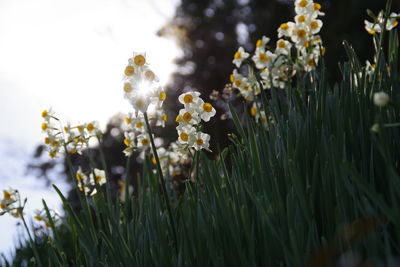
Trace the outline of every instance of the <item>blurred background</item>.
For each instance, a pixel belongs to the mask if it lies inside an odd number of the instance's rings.
[[[129,112],[131,106],[123,99],[122,86],[122,75],[128,59],[133,51],[146,52],[151,66],[167,89],[167,100],[164,106],[169,115],[169,125],[160,134],[170,141],[175,139],[174,119],[179,109],[177,96],[186,90],[199,90],[204,98],[218,108],[218,118],[226,112],[225,101],[211,101],[208,96],[214,89],[221,93],[228,81],[233,68],[232,57],[238,46],[243,46],[246,50],[253,51],[255,42],[263,35],[271,37],[273,44],[276,40],[276,29],[282,23],[293,19],[293,1],[270,0],[83,0],[60,1],[56,0],[1,0],[0,7],[0,190],[9,186],[19,189],[22,195],[29,198],[27,212],[40,207],[42,198],[49,202],[50,207],[61,209],[58,198],[48,185],[55,182],[68,194],[69,188],[62,158],[50,162],[40,146],[44,137],[40,128],[42,110],[52,107],[60,119],[74,123],[98,120],[103,129],[107,129],[107,159],[116,181],[122,172],[116,167],[123,165],[122,143],[120,127],[121,121],[119,114]],[[366,8],[370,9],[376,13],[385,7],[385,0],[326,0],[320,2],[326,15],[322,19],[324,23],[321,35],[328,52],[325,58],[331,81],[336,81],[339,73],[337,62],[347,60],[341,41],[348,40],[358,53],[362,62],[367,60],[373,49],[371,39],[364,29],[364,21],[367,17]],[[212,135],[212,149],[216,152],[229,143],[226,134],[233,131],[230,119],[208,124],[204,131]],[[13,249],[17,231],[16,220],[7,215],[0,218],[0,227],[3,231],[0,252],[7,253]],[[399,3],[395,2],[392,10],[399,13]]]

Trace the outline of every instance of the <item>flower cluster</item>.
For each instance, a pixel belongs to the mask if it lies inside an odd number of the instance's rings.
[[[88,194],[93,195],[97,193],[97,189],[96,191],[95,186],[97,184],[100,186],[106,183],[106,175],[104,170],[102,170],[95,168],[90,172],[89,176],[82,171],[81,167],[79,167],[75,175],[77,182],[79,190],[85,192],[85,194],[90,195]]]
[[[302,71],[310,72],[314,69],[320,58],[325,52],[319,33],[323,24],[317,17],[325,15],[321,11],[321,5],[310,0],[295,0],[295,7],[296,15],[293,22],[282,23],[278,29],[278,38],[275,49],[271,50],[268,45],[270,38],[263,36],[256,44],[256,49],[250,60],[250,54],[244,51],[241,46],[235,54],[233,62],[239,69],[245,61],[249,66],[249,70],[246,76],[240,73],[235,69],[230,77],[233,88],[239,90],[241,96],[248,101],[253,101],[255,96],[261,93],[261,90],[275,87],[284,89],[285,86],[297,72]]]
[[[383,32],[382,31],[383,25],[385,24],[385,20],[384,15],[382,10],[378,15],[377,17],[373,17],[374,21],[375,22],[372,22],[365,20],[365,28],[368,33],[372,35]],[[389,31],[396,27],[398,24],[397,18],[399,18],[400,14],[399,14],[392,12],[386,20],[386,25],[384,28],[388,31]]]
[[[38,210],[40,209],[36,209],[34,212],[34,219],[39,222],[43,222],[44,224],[47,228],[51,227],[50,219],[48,217],[46,213],[46,210],[44,209]],[[49,210],[49,214],[50,212],[51,219],[55,225],[59,225],[61,223],[61,219],[60,215],[56,210],[50,209]]]
[[[186,146],[193,147],[195,150],[208,149],[209,145],[210,136],[208,134],[204,133],[199,130],[199,124],[201,120],[208,122],[216,113],[216,112],[212,105],[203,101],[200,97],[200,92],[188,92],[180,95],[179,100],[180,103],[184,104],[184,108],[180,110],[176,120],[180,124],[176,127],[178,134],[178,143]]]
[[[90,138],[95,137],[100,138],[102,134],[97,121],[93,121],[88,123],[81,124],[74,126],[69,125],[62,127],[60,123],[58,118],[54,116],[54,112],[51,108],[48,110],[43,110],[42,115],[43,121],[41,125],[42,130],[46,135],[44,142],[48,148],[50,158],[55,158],[59,154],[61,149],[64,148],[70,153],[77,153],[81,154],[82,150],[87,147],[89,142]]]
[[[158,83],[159,79],[149,67],[146,57],[144,53],[133,53],[133,57],[128,59],[128,64],[125,69],[123,78],[124,82],[123,88],[125,97],[130,103],[132,105],[136,112],[141,112],[143,113],[147,111],[150,105],[152,105],[156,108],[160,108],[163,102],[166,98],[166,94],[162,87]]]
[[[21,204],[20,197],[18,190],[11,188],[6,189],[8,190],[3,190],[3,198],[0,202],[0,216],[6,214],[4,213],[8,213],[11,215],[15,217],[20,217],[20,208]]]

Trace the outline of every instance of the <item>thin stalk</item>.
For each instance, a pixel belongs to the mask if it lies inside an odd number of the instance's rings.
[[[156,162],[159,180],[165,199],[166,204],[169,217],[173,234],[175,249],[177,255],[178,253],[178,246],[177,237],[176,233],[175,222],[172,215],[170,202],[164,181],[163,175],[157,151],[152,134],[152,130],[151,130],[147,114],[147,112],[144,112],[144,117],[151,144],[154,156],[156,160]]]
[[[23,212],[21,209],[20,214],[21,218],[23,222],[25,228],[28,234],[30,241],[32,244],[32,248],[36,258],[37,258],[37,262],[38,266],[43,266],[39,257],[39,254],[37,250],[36,244],[33,239],[31,235],[25,219],[23,213]]]

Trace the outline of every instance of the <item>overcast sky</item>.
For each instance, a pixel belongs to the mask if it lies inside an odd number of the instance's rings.
[[[174,67],[172,60],[179,55],[179,50],[172,41],[157,37],[155,33],[172,15],[179,0],[0,0],[0,190],[9,186],[19,189],[22,195],[28,197],[28,212],[41,206],[41,197],[47,200],[53,208],[59,206],[58,198],[52,190],[45,187],[44,183],[34,177],[25,175],[25,165],[31,156],[36,145],[42,142],[44,137],[40,129],[42,110],[52,107],[60,119],[74,123],[98,120],[103,127],[110,117],[119,112],[128,112],[130,108],[123,98],[122,87],[122,75],[128,59],[133,51],[146,52],[151,66],[165,85]],[[13,246],[13,234],[15,237],[15,219],[5,215],[0,218],[1,239],[0,252],[8,252]]]

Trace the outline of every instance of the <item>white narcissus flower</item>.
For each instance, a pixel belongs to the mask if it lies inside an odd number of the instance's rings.
[[[306,14],[310,12],[310,7],[312,7],[313,1],[311,0],[296,0],[295,3],[295,10],[296,14]]]
[[[282,23],[278,29],[278,36],[279,38],[284,37],[290,37],[292,33],[293,29],[295,25],[293,22],[288,22],[286,23]]]
[[[321,29],[323,25],[323,22],[322,21],[317,19],[314,19],[310,21],[308,25],[309,25],[310,30],[312,34],[318,34]]]
[[[93,185],[97,184],[102,185],[105,183],[106,183],[106,177],[105,172],[106,171],[95,168],[90,174],[90,184]]]
[[[210,135],[200,132],[195,133],[197,134],[192,135],[190,140],[189,142],[190,146],[194,148],[195,150],[208,149],[209,147],[209,145]]]
[[[260,48],[258,50],[257,48],[255,54],[252,58],[256,66],[256,68],[261,69],[268,67],[272,65],[274,60],[275,60],[276,56],[275,54],[269,51],[265,51],[264,49]]]
[[[276,48],[275,52],[277,55],[281,54],[285,55],[289,55],[292,44],[289,42],[283,39],[279,39],[276,44]]]
[[[234,54],[234,57],[233,64],[235,64],[237,68],[239,68],[244,60],[248,58],[249,57],[249,53],[245,52],[246,51],[242,48],[244,47],[239,47],[238,51]]]
[[[137,94],[130,98],[130,101],[133,107],[136,111],[141,111],[142,113],[146,112],[150,103],[150,99],[146,95],[142,94]]]
[[[165,112],[161,110],[157,110],[155,115],[156,125],[157,126],[165,127],[165,123],[166,123],[168,118]]]
[[[196,130],[194,127],[189,124],[180,124],[180,125],[176,127],[176,129],[178,133],[178,142],[181,144],[185,144],[189,143],[189,141],[192,135],[195,134]]]
[[[90,136],[101,136],[102,134],[101,130],[100,129],[98,121],[92,121],[92,122],[85,124],[85,127]]]
[[[292,35],[291,33],[291,38],[292,42],[296,43],[296,45],[303,45],[308,39],[308,30],[306,25],[300,24],[296,24],[293,28]]]
[[[53,112],[52,108],[47,109],[49,110],[43,110],[41,116],[42,114],[42,118],[47,122],[50,122],[48,121],[52,118],[54,118],[54,110]]]
[[[133,57],[128,60],[130,65],[134,65],[132,66],[139,68],[147,65],[147,62],[145,53],[141,53],[135,52],[133,53]]]
[[[200,118],[198,112],[197,112],[195,107],[191,108],[185,108],[180,110],[179,113],[180,123],[194,124],[198,124],[200,122]]]
[[[179,102],[185,105],[185,107],[189,106],[191,107],[194,105],[196,105],[200,98],[199,99],[200,93],[198,92],[188,92],[181,94],[178,98]]]
[[[210,103],[202,103],[200,106],[200,118],[206,122],[208,122],[212,116],[213,117],[216,113],[216,111]]]
[[[150,139],[148,134],[147,133],[143,133],[139,135],[138,134],[137,141],[137,146],[142,148],[146,148],[150,146]]]
[[[230,80],[232,84],[233,87],[239,89],[242,85],[244,78],[245,80],[244,76],[237,72],[236,68],[230,76]]]
[[[380,92],[378,92],[374,93],[373,97],[373,101],[375,105],[379,107],[383,107],[387,105],[390,101],[389,95],[386,93],[382,91]]]
[[[263,36],[261,40],[260,38],[256,43],[256,48],[265,48],[266,45],[270,40],[271,39],[265,36]]]

